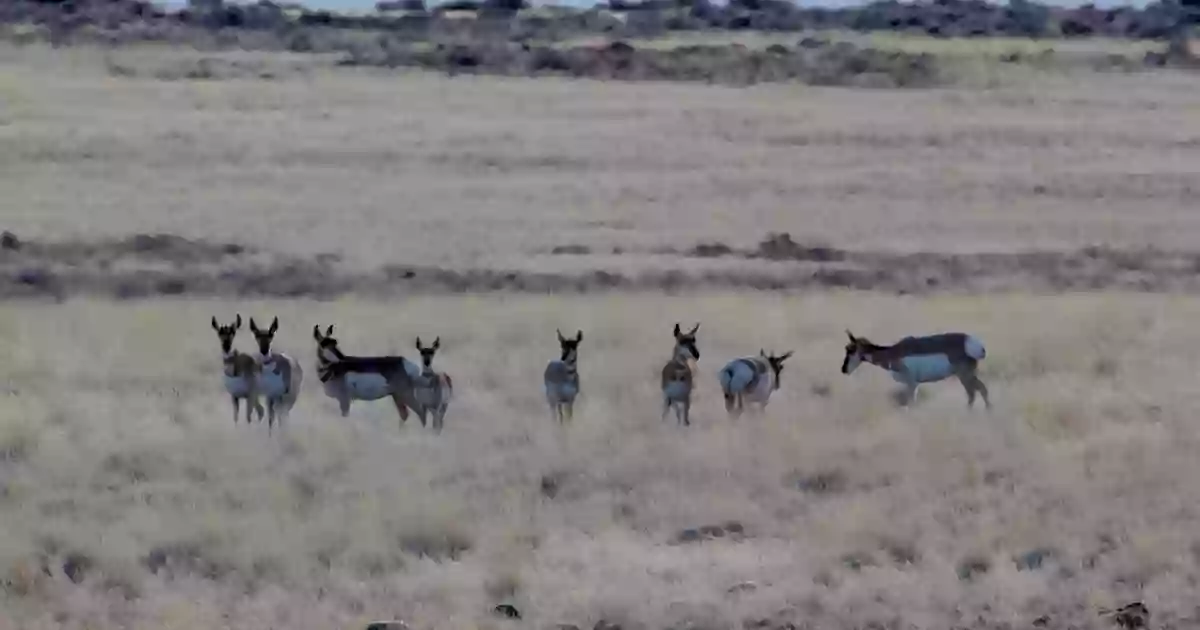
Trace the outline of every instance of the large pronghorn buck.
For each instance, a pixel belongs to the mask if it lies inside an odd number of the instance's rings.
[[[259,365],[259,391],[266,398],[269,431],[273,425],[278,412],[281,426],[284,419],[289,415],[298,397],[303,377],[303,371],[299,363],[287,354],[273,351],[271,346],[279,327],[278,318],[273,318],[271,325],[265,330],[259,329],[253,317],[250,318],[250,329],[256,341],[258,353],[255,358]]]
[[[348,356],[340,351],[337,340],[333,336],[333,326],[329,325],[323,336],[318,326],[314,326],[313,335],[317,343],[317,357],[318,375],[326,395],[337,400],[343,417],[348,415],[351,402],[355,400],[375,401],[385,397],[392,398],[402,423],[408,419],[408,410],[419,408],[414,396],[414,379],[420,375],[420,367],[402,356]]]
[[[426,413],[433,413],[433,428],[440,432],[443,427],[445,414],[453,393],[453,384],[451,376],[445,372],[439,372],[433,368],[433,360],[440,346],[440,336],[429,346],[423,346],[421,340],[417,336],[415,345],[422,358],[421,374],[416,378],[414,393],[418,406],[416,411],[423,427],[426,425]]]
[[[772,393],[779,389],[784,363],[793,353],[789,351],[779,356],[761,349],[758,356],[734,359],[725,365],[718,373],[718,379],[724,396],[726,411],[733,417],[740,416],[746,405],[757,406],[759,411],[764,411]]]
[[[665,420],[668,412],[673,407],[675,411],[677,422],[686,425],[690,425],[690,414],[691,398],[694,385],[695,364],[701,358],[696,343],[696,334],[700,326],[699,322],[689,333],[683,334],[677,322],[673,331],[675,342],[672,357],[661,369],[661,388],[664,404],[661,418]]]
[[[981,341],[972,335],[956,332],[917,337],[909,336],[890,346],[880,346],[863,337],[856,337],[847,329],[848,340],[841,372],[849,375],[863,362],[871,363],[890,372],[894,380],[905,385],[903,404],[907,406],[914,400],[919,384],[941,381],[955,375],[966,390],[968,407],[973,406],[977,392],[981,395],[986,407],[990,408],[987,388],[977,375],[978,363],[986,357],[986,351]]]
[[[566,338],[556,329],[557,336],[561,351],[560,359],[550,361],[544,371],[545,394],[553,416],[561,423],[573,417],[574,402],[580,391],[580,381],[577,364],[578,356],[578,347],[583,337],[581,329],[574,338]]]
[[[225,389],[231,398],[233,409],[233,420],[236,425],[240,400],[246,400],[246,421],[250,424],[252,411],[257,411],[260,422],[264,412],[259,400],[258,382],[259,366],[256,360],[250,355],[239,352],[233,346],[236,335],[242,324],[241,316],[237,313],[235,322],[230,325],[219,325],[215,317],[212,317],[211,324],[218,337],[223,356],[223,381]]]

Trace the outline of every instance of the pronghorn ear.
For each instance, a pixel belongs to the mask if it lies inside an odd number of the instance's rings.
[[[851,342],[857,342],[857,340],[851,332],[847,329],[846,332]]]
[[[415,347],[419,352],[422,348],[422,345],[419,336],[415,338]]]
[[[236,329],[240,329],[242,325],[242,320],[239,313],[236,315],[235,328]]]
[[[257,334],[260,332],[256,325],[255,321],[252,316],[250,319],[249,325],[250,329],[253,333]]]
[[[577,333],[576,342],[577,344],[581,342],[583,337],[582,331],[578,329]]]
[[[211,323],[213,330],[215,330],[219,331],[219,327],[216,319],[215,316],[212,316]]]
[[[689,336],[693,336],[697,333],[701,323],[697,323],[694,327],[688,334]]]
[[[556,328],[556,332],[558,340],[559,340],[560,344],[566,341],[566,340],[563,335],[562,336],[561,330]]]
[[[319,342],[323,339],[319,330],[319,325],[314,325],[313,332],[314,339]]]
[[[279,325],[277,316],[274,317],[271,325],[269,329],[269,333],[273,334],[277,332]]]
[[[793,353],[793,351],[788,351],[788,352],[778,358],[778,362],[782,362],[789,358]]]
[[[327,337],[332,336],[333,332],[333,326],[332,324],[327,327],[325,335]]]
[[[434,343],[433,341],[432,349],[436,350],[439,349],[440,345],[440,335],[436,337]]]
[[[679,323],[676,323],[673,332],[674,336],[679,337],[681,334],[681,329]]]

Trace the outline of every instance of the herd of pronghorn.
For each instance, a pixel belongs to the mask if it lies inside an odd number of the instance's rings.
[[[414,410],[424,427],[429,415],[434,429],[440,432],[454,390],[450,374],[433,368],[433,359],[440,346],[440,336],[427,346],[417,337],[415,346],[421,357],[420,366],[402,356],[353,356],[342,353],[330,324],[322,334],[319,325],[313,328],[317,359],[317,374],[326,395],[337,400],[343,417],[347,416],[352,400],[374,401],[387,397],[393,400],[403,424]],[[968,407],[973,406],[977,392],[989,409],[988,390],[977,374],[978,363],[987,355],[981,341],[975,336],[956,332],[904,338],[890,346],[881,346],[849,332],[841,373],[850,375],[863,361],[885,369],[904,387],[903,404],[911,403],[920,384],[957,377],[966,391]],[[246,401],[245,416],[248,424],[256,411],[260,422],[265,414],[259,398],[265,398],[269,428],[284,420],[298,398],[304,371],[293,357],[270,348],[279,326],[277,317],[265,331],[250,318],[250,327],[259,351],[248,355],[235,349],[234,340],[243,323],[239,313],[232,325],[220,325],[214,316],[212,322],[223,352],[224,385],[233,402],[233,420],[237,423],[240,401]],[[790,351],[779,356],[760,350],[759,355],[734,359],[723,366],[717,374],[728,414],[739,417],[747,404],[761,412],[780,385],[780,376]],[[675,323],[672,356],[661,369],[662,419],[673,409],[678,423],[688,426],[699,351],[697,344],[698,323],[686,333]],[[562,356],[547,364],[543,377],[546,400],[555,419],[561,423],[572,418],[574,403],[581,389],[578,362],[582,331],[569,338],[556,331]]]

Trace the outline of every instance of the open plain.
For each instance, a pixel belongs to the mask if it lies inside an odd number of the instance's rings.
[[[16,235],[0,243],[7,301],[0,312],[0,628],[359,629],[372,619],[404,618],[413,630],[577,626],[634,629],[1109,628],[1102,610],[1141,600],[1152,610],[1152,627],[1194,628],[1200,565],[1198,423],[1200,216],[1200,98],[1193,74],[1172,70],[1054,72],[988,66],[981,81],[915,90],[504,78],[341,67],[314,54],[207,53],[153,46],[115,48],[0,46],[0,227]],[[415,355],[414,338],[442,338],[437,364],[455,377],[455,394],[442,435],[398,419],[390,402],[355,403],[346,419],[318,388],[311,328],[332,324],[347,353]],[[982,337],[989,352],[980,369],[996,407],[970,410],[956,381],[925,386],[909,410],[891,404],[892,380],[875,366],[839,374],[846,328],[884,344],[908,335],[958,328]],[[232,422],[210,318],[231,319],[281,320],[278,346],[304,362],[307,382],[283,430]],[[760,350],[795,350],[765,416],[726,419],[715,378],[724,361]],[[674,323],[702,323],[693,427],[662,421],[657,381]],[[542,399],[541,370],[558,351],[554,330],[580,331],[581,400],[574,422],[558,427]],[[522,614],[511,620],[493,610],[506,602]]]

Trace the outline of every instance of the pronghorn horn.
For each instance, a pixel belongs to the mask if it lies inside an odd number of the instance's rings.
[[[273,334],[277,332],[279,325],[277,316],[272,318],[273,320],[269,330],[269,333]]]
[[[693,328],[688,334],[690,336],[695,335],[700,327],[700,323],[697,323]]]
[[[319,342],[323,340],[319,329],[319,325],[314,325],[313,332],[314,339]]]
[[[257,334],[260,332],[256,325],[255,321],[253,317],[251,317],[250,320],[250,329],[253,333]]]
[[[236,329],[240,329],[242,325],[242,320],[239,313],[236,315],[235,328]]]
[[[677,337],[681,335],[681,329],[679,323],[677,322],[674,327],[673,334]]]
[[[562,343],[566,341],[566,340],[563,335],[562,336],[561,330],[556,328],[557,337],[560,343]]]
[[[219,331],[219,326],[215,317],[216,316],[212,316],[211,323],[212,328]]]
[[[327,328],[325,335],[327,337],[332,336],[333,332],[333,326],[331,323]]]
[[[857,340],[851,332],[850,332],[847,328],[846,333],[851,341],[853,342],[857,342]]]
[[[432,349],[437,350],[440,346],[440,335],[436,337],[434,343],[433,341]]]
[[[417,336],[415,340],[415,346],[418,351],[422,350],[422,345],[419,336]]]
[[[767,358],[768,356],[765,352],[765,350],[761,348],[760,349],[760,356]]]
[[[576,344],[582,341],[583,335],[581,330],[577,330]]]
[[[781,362],[789,358],[793,353],[793,351],[789,351],[777,359]]]

